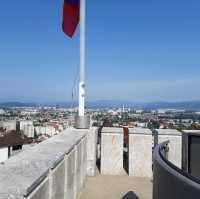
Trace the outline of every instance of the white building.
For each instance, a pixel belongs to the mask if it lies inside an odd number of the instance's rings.
[[[136,113],[139,114],[143,113],[145,111],[141,109],[142,110],[136,110]]]
[[[20,123],[20,130],[24,130],[24,127],[28,125],[32,125],[33,127],[33,121],[27,120],[21,120]]]
[[[0,109],[0,115],[6,114],[4,113],[6,112],[2,109]]]
[[[41,126],[37,126],[39,127],[35,127],[36,134],[39,135],[47,135],[52,137],[53,136],[57,134],[59,132],[56,132],[56,129],[52,126],[43,126],[45,127]]]
[[[147,127],[147,123],[138,122],[136,125],[138,126],[136,127],[145,128]]]
[[[12,156],[16,155],[17,154],[22,151],[22,148],[24,144],[28,144],[32,141],[28,139],[25,139],[21,134],[14,132],[10,132],[8,133],[2,137],[0,137],[0,163],[3,163]]]
[[[0,123],[0,127],[4,128],[5,129],[7,130],[5,131],[9,131],[16,130],[16,120],[8,120],[6,121],[1,121]]]
[[[28,125],[24,125],[23,128],[24,135],[25,135],[30,138],[34,138],[34,126],[29,124]]]
[[[8,147],[4,147],[6,148],[0,148],[0,163],[2,163],[6,161],[9,157],[8,154]]]

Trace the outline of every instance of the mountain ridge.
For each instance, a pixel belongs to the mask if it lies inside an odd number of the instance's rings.
[[[119,108],[124,106],[127,108],[133,108],[140,109],[138,108],[145,109],[177,109],[196,110],[200,110],[200,100],[192,101],[172,102],[166,102],[162,101],[158,102],[147,102],[141,103],[137,102],[133,102],[126,100],[97,100],[93,101],[90,101],[85,104],[89,108]],[[29,107],[48,106],[55,106],[57,105],[61,107],[73,107],[78,105],[78,103],[76,102],[54,102],[46,103],[26,102],[13,101],[10,101],[6,102],[0,102],[0,107],[2,108],[17,107]]]

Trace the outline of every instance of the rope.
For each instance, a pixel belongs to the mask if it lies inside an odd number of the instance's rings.
[[[72,109],[75,105],[75,96],[77,92],[78,85],[79,79],[79,67],[78,68],[77,66],[76,73],[72,87],[71,96],[71,107],[70,105],[71,111],[71,118],[73,115],[72,111],[74,111]],[[71,120],[70,123],[71,126],[72,122],[72,118],[69,120]]]
[[[77,91],[77,89],[79,78],[79,72],[78,68],[74,79],[74,80],[72,88],[71,97],[71,102],[72,100],[71,105],[71,107],[72,109],[75,104],[75,98],[74,97]]]

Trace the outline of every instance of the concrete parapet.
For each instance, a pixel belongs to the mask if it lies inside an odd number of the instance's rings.
[[[55,168],[50,171],[49,177],[50,193],[50,199],[58,199],[56,198],[64,199],[65,183],[65,163],[64,158]]]
[[[97,153],[97,142],[98,132],[98,128],[92,127],[94,128],[91,128],[89,132],[87,134],[87,175],[90,176],[95,176],[96,174],[96,169]]]
[[[124,173],[123,168],[123,129],[121,128],[104,128],[102,129],[101,138],[101,174],[108,175],[121,175]]]
[[[80,142],[76,145],[75,160],[75,194],[76,198],[78,197],[81,190],[81,189],[82,181],[81,183],[82,177],[82,167],[81,169],[82,163],[82,143]]]
[[[170,161],[177,166],[177,167],[182,168],[181,163],[182,165],[182,133],[176,130],[172,129],[158,129],[156,130],[158,133],[158,143],[161,143],[168,140],[170,141],[168,146],[169,146],[168,158],[169,160]]]
[[[70,153],[66,155],[65,160],[65,172],[66,170],[65,175],[65,180],[66,178],[65,185],[65,198],[74,199],[76,198],[75,189],[75,174],[76,170],[75,172],[76,160],[76,148],[73,149],[73,150],[69,152]]]
[[[39,186],[26,198],[29,199],[47,199],[51,198],[50,196],[49,189],[50,191],[49,180],[47,177],[43,182],[41,182]]]
[[[73,199],[73,192],[69,184],[72,183],[72,187],[76,187],[76,183],[79,183],[79,193],[84,183],[78,182],[74,180],[76,175],[75,168],[76,164],[79,172],[81,176],[81,167],[83,169],[82,173],[86,173],[86,166],[83,166],[83,160],[87,157],[85,153],[86,153],[86,133],[77,131],[72,129],[68,129],[62,133],[47,140],[17,155],[6,161],[4,165],[0,165],[0,199],[4,194],[4,199],[8,198],[15,198],[19,199],[23,198],[32,199],[52,199],[57,198],[61,199],[68,198]],[[68,175],[71,180],[71,182],[67,179]],[[81,180],[86,180],[83,176]]]
[[[82,187],[86,186],[85,185],[86,178],[87,174],[87,137],[85,137],[84,139],[83,137],[82,144]]]
[[[129,160],[129,174],[130,176],[141,177],[152,177],[152,133],[149,129],[137,128],[130,128],[129,131],[129,151],[128,149],[129,155],[128,154]]]
[[[97,153],[97,142],[98,132],[98,128],[96,127],[92,127],[89,129],[76,130],[76,131],[81,132],[83,132],[87,134],[87,176],[95,176],[96,174],[96,169]]]

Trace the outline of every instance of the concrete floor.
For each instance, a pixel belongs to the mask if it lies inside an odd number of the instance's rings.
[[[128,177],[127,175],[121,176],[105,176],[99,175],[95,177],[88,177],[87,180],[85,187],[80,197],[80,199],[152,199],[152,184],[151,179],[147,178],[142,178]]]

